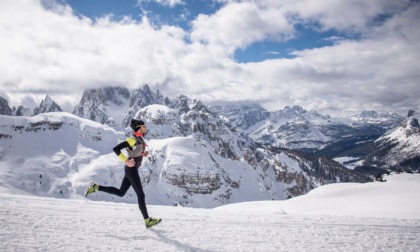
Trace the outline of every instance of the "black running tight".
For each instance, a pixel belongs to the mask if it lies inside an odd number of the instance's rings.
[[[119,197],[123,197],[131,186],[132,186],[137,196],[139,208],[142,214],[144,219],[149,218],[145,201],[145,195],[143,189],[138,171],[138,168],[125,166],[125,175],[123,179],[121,184],[120,189],[113,187],[99,186],[98,190],[101,191],[119,196]]]

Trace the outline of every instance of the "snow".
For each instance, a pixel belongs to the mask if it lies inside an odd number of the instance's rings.
[[[420,199],[418,195],[420,188],[420,174],[395,174],[385,178],[387,182],[333,184],[320,187],[303,196],[284,201],[264,201],[233,204],[211,209],[190,208],[154,205],[148,205],[149,212],[153,217],[163,217],[162,223],[150,229],[145,228],[136,204],[93,201],[79,196],[72,199],[63,199],[24,195],[18,191],[0,187],[0,251],[207,251],[420,251]]]
[[[391,218],[420,219],[420,199],[417,194],[420,190],[420,174],[400,174],[385,177],[386,182],[358,183],[341,183],[325,185],[317,188],[304,195],[286,201],[243,203],[239,203],[221,207],[220,208],[226,210],[232,209],[237,210],[242,205],[245,211],[258,211],[264,213],[274,213],[280,209],[287,212],[303,215],[320,215],[370,217]]]

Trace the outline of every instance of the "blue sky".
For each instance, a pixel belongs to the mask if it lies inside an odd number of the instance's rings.
[[[396,112],[404,116],[409,109],[420,110],[419,92],[420,59],[420,0],[385,1],[381,0],[258,0],[65,0],[16,0],[0,2],[0,94],[13,106],[23,105],[34,108],[48,94],[67,111],[72,111],[86,88],[98,88],[106,86],[125,86],[131,89],[139,88],[145,84],[169,97],[183,94],[209,104],[231,102],[255,102],[272,111],[295,105],[329,115],[351,115],[368,109],[383,112]]]
[[[121,19],[126,16],[129,16],[134,19],[139,20],[142,16],[147,15],[158,25],[162,23],[166,24],[179,26],[185,29],[190,29],[190,21],[200,14],[210,14],[216,12],[221,5],[221,3],[203,0],[185,1],[176,5],[163,4],[155,1],[121,0],[62,0],[62,2],[70,5],[76,13],[93,19],[101,17],[108,14],[112,14],[116,20]]]
[[[223,4],[206,0],[183,1],[182,3],[171,6],[153,1],[119,0],[63,0],[63,2],[69,4],[77,15],[82,15],[94,19],[98,18],[111,14],[115,21],[120,20],[128,16],[136,20],[140,20],[145,14],[157,25],[172,25],[181,27],[185,30],[191,29],[191,21],[201,14],[209,15],[214,13],[223,6]],[[283,41],[279,41],[274,39],[270,39],[256,42],[245,48],[237,49],[232,57],[238,62],[258,62],[266,59],[285,58],[295,57],[289,53],[296,50],[308,49],[332,45],[331,37],[349,37],[350,35],[343,33],[339,33],[331,29],[325,31],[313,29],[307,25],[296,24],[296,37]]]

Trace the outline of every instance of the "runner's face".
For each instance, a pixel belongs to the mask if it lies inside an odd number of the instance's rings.
[[[141,132],[143,134],[147,132],[147,126],[146,125],[142,125],[140,128],[139,132],[140,130],[140,134]]]

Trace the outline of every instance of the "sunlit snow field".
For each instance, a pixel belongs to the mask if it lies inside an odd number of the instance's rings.
[[[77,199],[59,199],[18,194],[10,190],[0,189],[0,251],[7,251],[420,251],[420,199],[418,195],[420,188],[420,174],[400,174],[386,177],[388,182],[331,184],[317,188],[308,194],[285,201],[264,201],[234,204],[211,209],[206,209],[149,205],[149,213],[153,216],[163,218],[162,224],[150,229],[145,228],[136,204],[132,204],[95,201],[83,198]]]

